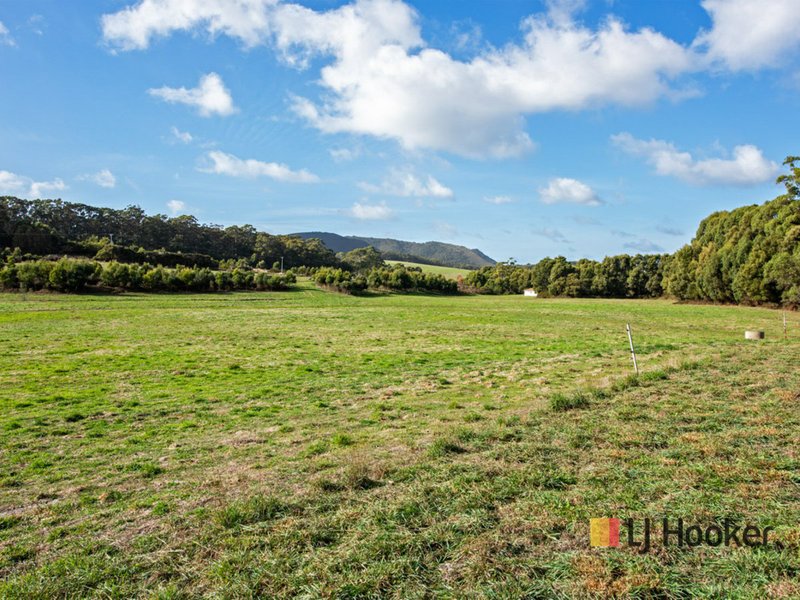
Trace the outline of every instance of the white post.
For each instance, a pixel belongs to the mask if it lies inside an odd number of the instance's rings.
[[[283,274],[284,270],[284,258],[282,255],[281,260],[281,274]]]
[[[632,333],[631,328],[629,323],[626,323],[626,328],[630,346],[631,354],[636,375],[640,374],[639,373],[636,355],[632,338]]]

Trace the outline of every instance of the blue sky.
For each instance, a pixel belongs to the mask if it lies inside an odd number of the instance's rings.
[[[0,0],[0,194],[55,198],[117,208],[136,203],[152,213],[196,215],[199,221],[226,225],[248,223],[273,233],[318,230],[420,241],[441,240],[479,248],[498,260],[534,261],[546,255],[575,259],[627,252],[673,251],[690,240],[700,219],[714,211],[769,200],[781,191],[774,183],[784,156],[800,152],[800,14],[795,0],[727,0],[642,2],[630,0],[404,2],[388,0],[281,2],[274,0]]]

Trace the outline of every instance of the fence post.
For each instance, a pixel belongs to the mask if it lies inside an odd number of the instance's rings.
[[[639,371],[634,346],[632,338],[632,333],[631,328],[629,323],[626,323],[626,328],[630,346],[631,354],[636,375],[638,375]]]

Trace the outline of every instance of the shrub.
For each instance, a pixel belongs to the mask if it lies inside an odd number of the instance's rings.
[[[20,289],[33,291],[43,289],[47,286],[53,263],[48,261],[36,261],[32,262],[25,262],[17,264],[17,275]]]
[[[0,288],[7,289],[17,289],[19,286],[19,282],[17,274],[17,266],[13,263],[6,264],[3,268],[0,268]]]
[[[131,270],[128,265],[113,261],[105,266],[100,275],[100,282],[108,287],[125,288],[131,286]]]
[[[329,287],[341,292],[348,293],[360,292],[367,288],[367,280],[364,276],[355,277],[348,271],[336,268],[324,267],[317,270],[311,279],[318,284]]]
[[[48,279],[50,288],[57,291],[68,292],[76,292],[82,290],[88,285],[97,281],[98,265],[97,263],[85,260],[75,260],[64,257],[56,262],[51,268]]]

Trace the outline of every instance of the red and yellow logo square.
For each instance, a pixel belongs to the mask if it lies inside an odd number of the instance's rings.
[[[619,539],[620,519],[616,518],[592,518],[590,521],[590,545],[593,547],[619,547]]]

